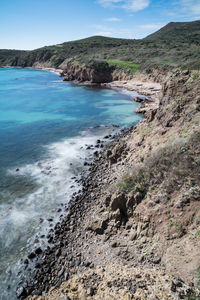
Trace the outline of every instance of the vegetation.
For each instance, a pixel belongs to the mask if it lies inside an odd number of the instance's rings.
[[[138,69],[139,65],[140,64],[135,64],[132,62],[128,61],[124,61],[116,59],[110,59],[107,61],[110,66],[118,66],[123,69],[128,73],[134,74]]]
[[[35,64],[40,64],[47,67],[64,68],[69,60],[74,61],[79,64],[89,64],[91,60],[102,60],[106,61],[110,64],[123,69],[127,72],[132,74],[138,70],[161,67],[166,68],[172,68],[177,67],[195,69],[199,70],[200,64],[200,21],[194,21],[196,22],[170,23],[155,33],[141,40],[121,39],[96,36],[76,41],[68,42],[52,46],[47,46],[31,51],[7,50],[0,50],[0,66],[16,66],[29,67]]]

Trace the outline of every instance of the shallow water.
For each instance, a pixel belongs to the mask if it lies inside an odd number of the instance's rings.
[[[40,219],[52,216],[56,219],[56,211],[59,206],[68,202],[73,192],[81,188],[74,180],[74,176],[79,176],[84,167],[84,160],[92,157],[92,150],[86,150],[87,145],[95,144],[96,140],[116,131],[112,124],[122,127],[135,124],[144,117],[133,112],[140,105],[133,102],[130,96],[113,90],[78,86],[65,82],[55,73],[30,69],[0,69],[0,210],[0,281],[1,299],[15,299],[14,292],[16,283],[14,277],[10,274],[16,274],[20,259],[32,245],[34,236],[39,232],[48,230],[47,221],[40,227]],[[10,285],[10,290],[5,289]]]

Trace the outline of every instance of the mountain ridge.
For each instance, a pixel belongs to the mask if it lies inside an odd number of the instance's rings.
[[[141,71],[145,71],[151,68],[159,68],[172,69],[178,67],[185,69],[199,69],[200,45],[200,20],[191,22],[171,22],[154,33],[141,40],[115,38],[99,36],[94,36],[74,41],[65,42],[57,45],[47,46],[33,50],[16,50],[0,49],[0,66],[5,66],[36,67],[36,66],[57,68],[65,70],[69,61],[74,65],[85,66],[90,65],[90,61],[103,61],[109,63],[112,59],[112,65],[123,70],[131,76],[135,68],[131,69],[123,62],[128,62],[138,66],[137,70]]]

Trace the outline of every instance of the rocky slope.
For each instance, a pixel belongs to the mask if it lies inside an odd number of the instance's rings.
[[[69,212],[63,221],[58,223],[49,234],[50,247],[43,251],[39,248],[35,249],[25,261],[25,268],[24,275],[29,272],[29,279],[23,279],[17,291],[18,297],[22,299],[31,294],[27,299],[172,299],[199,299],[200,295],[198,289],[200,278],[200,160],[200,133],[199,129],[200,115],[200,74],[196,72],[182,71],[177,70],[159,77],[162,89],[159,95],[159,106],[148,112],[151,116],[118,137],[100,152],[95,153],[95,160],[90,169],[90,174],[83,182],[83,194],[75,195],[70,204]],[[151,74],[151,80],[159,81],[157,76]],[[32,271],[28,270],[27,265],[36,266]]]

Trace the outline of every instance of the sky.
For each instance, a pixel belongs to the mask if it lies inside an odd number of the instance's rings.
[[[21,49],[30,50],[45,46],[83,38],[95,35],[100,35],[121,38],[140,39],[156,31],[165,25],[170,22],[178,22],[200,20],[200,0],[101,0],[0,0],[0,49]]]

